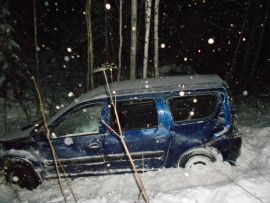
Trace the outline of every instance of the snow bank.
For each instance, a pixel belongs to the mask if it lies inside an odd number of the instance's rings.
[[[243,137],[243,145],[241,155],[237,162],[237,166],[233,167],[225,163],[218,163],[202,168],[193,168],[189,170],[181,169],[166,169],[153,172],[149,172],[141,174],[142,175],[147,193],[152,203],[207,203],[211,202],[226,203],[243,202],[247,203],[266,202],[270,202],[270,192],[269,194],[270,183],[270,103],[259,108],[246,103],[240,106],[239,121],[239,130]],[[96,177],[78,178],[73,180],[69,180],[79,203],[126,203],[143,202],[135,182],[132,174],[125,174],[123,175],[116,175]],[[9,187],[3,184],[0,185],[0,202],[45,202],[57,203],[63,201],[59,188],[56,180],[50,180],[43,183],[40,187],[33,191],[28,191],[16,189],[17,197]],[[68,202],[74,202],[67,186],[64,187],[68,197]]]

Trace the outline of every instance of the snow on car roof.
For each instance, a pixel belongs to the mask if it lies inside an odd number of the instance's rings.
[[[223,87],[225,83],[219,76],[215,75],[183,75],[179,76],[173,76],[161,78],[150,78],[144,79],[130,80],[122,81],[110,84],[111,91],[115,92],[117,96],[131,95],[153,93],[158,92],[177,91],[177,90],[181,91],[199,89],[205,89],[212,88]],[[108,97],[107,91],[105,85],[103,85],[82,95],[79,99],[79,101],[91,100],[104,98]]]
[[[133,95],[152,93],[163,92],[179,91],[192,90],[202,89],[217,88],[224,87],[225,83],[219,76],[215,75],[183,75],[179,76],[173,76],[161,78],[152,78],[122,81],[110,84],[111,91],[115,91],[116,96]],[[50,119],[49,124],[52,123],[56,119],[63,113],[80,103],[94,100],[99,99],[107,98],[108,95],[105,84],[101,86],[86,93],[82,95],[72,103],[58,112]]]

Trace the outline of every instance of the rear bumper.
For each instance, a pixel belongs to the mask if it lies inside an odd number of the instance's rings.
[[[239,134],[236,127],[232,126],[228,127],[229,128],[224,128],[224,131],[220,131],[223,133],[216,134],[215,133],[211,140],[205,145],[210,146],[217,148],[221,153],[223,157],[223,160],[228,162],[234,165],[237,159],[240,155],[241,151],[242,139]]]
[[[228,162],[233,165],[235,165],[235,163],[238,157],[240,156],[241,152],[242,138],[240,137],[236,137],[232,138],[226,137],[228,138],[225,138],[216,142],[213,146],[217,148],[222,154],[223,158],[223,160]]]

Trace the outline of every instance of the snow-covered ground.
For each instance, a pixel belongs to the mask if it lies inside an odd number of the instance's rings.
[[[258,103],[254,100],[246,100],[239,108],[238,127],[243,139],[242,153],[235,167],[229,165],[225,163],[218,163],[201,168],[193,168],[188,170],[182,169],[165,169],[154,172],[147,172],[142,175],[147,193],[151,203],[232,203],[236,202],[251,203],[261,202],[270,203],[270,101],[262,100]],[[116,175],[96,177],[78,178],[74,180],[69,180],[78,202],[83,203],[125,203],[144,202],[140,195],[132,174],[125,174],[123,175]],[[14,193],[9,187],[4,184],[0,184],[0,202],[23,202],[27,203],[44,202],[64,202],[56,180],[45,181],[45,182],[34,191],[18,190]],[[65,190],[68,197],[68,202],[74,202],[71,194],[66,185]]]

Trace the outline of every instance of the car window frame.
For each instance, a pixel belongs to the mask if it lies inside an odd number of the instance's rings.
[[[141,98],[137,98],[123,99],[117,100],[116,103],[121,102],[126,102],[142,100],[150,100],[154,101],[154,106],[156,110],[157,120],[157,126],[155,126],[144,128],[137,128],[126,130],[122,128],[122,131],[125,132],[135,131],[148,129],[159,128],[160,124],[160,120],[158,111],[157,106],[157,102],[155,97],[145,97]],[[113,110],[110,110],[110,115],[109,117],[110,125],[112,124],[111,121],[111,120],[113,116],[111,111]],[[111,108],[113,108],[112,106]]]
[[[185,91],[185,93],[188,92],[191,94],[186,94],[183,96],[181,96],[173,95],[166,98],[166,103],[169,109],[171,116],[171,118],[173,122],[175,125],[179,125],[187,123],[187,124],[190,123],[207,120],[214,117],[216,114],[220,105],[220,100],[221,98],[219,92],[215,91],[211,92],[190,93],[189,91]],[[215,96],[217,100],[216,99],[216,104],[214,110],[209,116],[201,118],[188,120],[187,119],[185,120],[179,121],[175,121],[174,118],[172,111],[171,106],[169,102],[169,99],[174,98],[188,97],[201,96],[208,96],[206,95],[211,95]]]
[[[82,103],[72,107],[64,112],[59,117],[55,119],[49,127],[50,132],[51,136],[51,139],[59,139],[69,137],[74,137],[88,135],[93,135],[100,134],[100,133],[102,126],[102,117],[105,105],[104,102],[88,103]],[[54,133],[53,129],[57,126],[63,121],[70,115],[74,112],[78,110],[80,108],[92,106],[94,106],[95,105],[101,105],[101,111],[99,117],[99,127],[97,131],[93,132],[78,133],[72,134],[68,134],[61,136],[52,136],[52,133]]]

